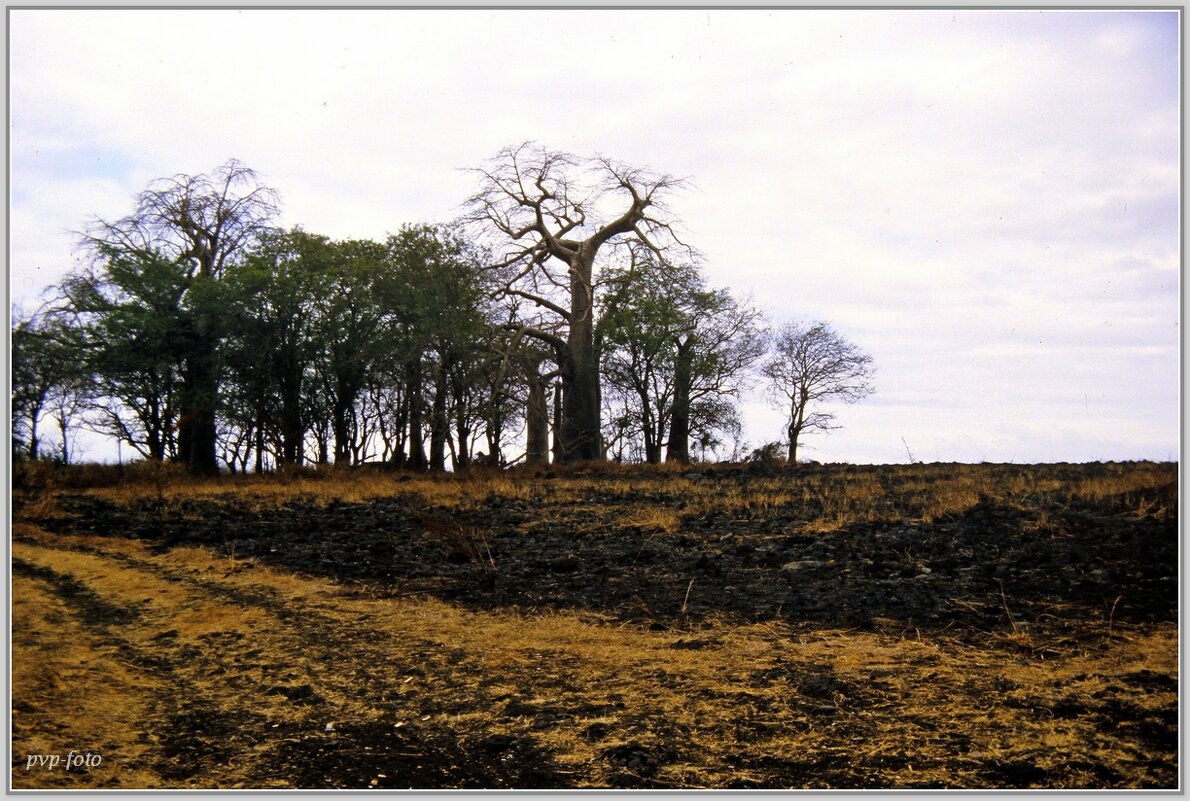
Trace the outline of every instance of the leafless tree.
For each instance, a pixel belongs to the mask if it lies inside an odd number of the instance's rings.
[[[680,179],[628,166],[601,156],[583,158],[526,143],[501,150],[484,168],[475,169],[481,187],[467,202],[467,219],[497,254],[491,269],[502,272],[501,294],[528,301],[538,314],[520,324],[523,333],[549,346],[556,354],[563,389],[560,440],[562,461],[573,461],[601,458],[599,362],[594,340],[597,262],[618,248],[645,247],[659,254],[678,247],[692,257],[694,252],[681,241],[664,199],[684,182]]]
[[[218,303],[212,287],[232,260],[237,259],[278,214],[278,197],[275,191],[260,184],[254,171],[232,159],[208,175],[180,175],[156,181],[137,197],[135,211],[118,221],[95,220],[83,236],[83,249],[99,262],[116,256],[155,255],[186,266],[186,305],[191,314],[188,352],[185,360],[183,402],[178,427],[179,458],[197,472],[214,472],[217,464],[215,414],[219,376],[216,356]]]
[[[787,428],[789,445],[788,462],[795,466],[800,436],[809,431],[835,429],[833,413],[812,408],[817,402],[832,400],[853,403],[875,392],[870,382],[874,372],[872,358],[836,332],[825,322],[785,324],[777,333],[773,342],[773,351],[762,367],[762,373],[769,381],[773,399],[779,406],[789,409]]]

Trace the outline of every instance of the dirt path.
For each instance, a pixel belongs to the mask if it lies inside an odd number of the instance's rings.
[[[426,640],[403,655],[381,636],[371,636],[366,612],[337,604],[326,590],[309,592],[307,581],[271,574],[266,582],[247,581],[239,574],[264,572],[198,551],[154,557],[129,544],[118,552],[75,541],[48,548],[26,534],[13,548],[16,595],[30,599],[17,631],[22,642],[44,641],[46,618],[32,611],[49,595],[59,608],[54,619],[69,619],[95,657],[120,665],[121,681],[110,689],[114,698],[138,696],[137,718],[125,724],[145,745],[137,756],[155,782],[137,773],[131,786],[433,786],[449,781],[464,786],[505,786],[524,777],[503,765],[478,765],[444,730],[422,731],[423,716],[394,701],[402,696],[395,688],[443,659],[418,647],[442,647]],[[58,785],[87,784],[104,772],[100,769],[54,776]],[[401,754],[384,775],[367,775],[391,753]],[[21,659],[16,675],[34,677],[43,667]],[[49,710],[38,710],[17,727],[33,729]],[[30,771],[14,770],[14,784],[21,786],[20,776]]]
[[[34,787],[752,787],[1175,787],[1177,710],[1176,624],[1124,624],[1109,634],[1042,651],[1003,638],[978,645],[890,625],[886,630],[793,629],[780,622],[742,624],[707,619],[686,627],[653,631],[590,611],[519,613],[466,608],[424,595],[372,598],[353,586],[191,546],[153,547],[153,543],[107,536],[55,533],[21,523],[13,531],[13,787]],[[30,755],[66,754],[100,754],[103,762],[84,768],[30,766]]]

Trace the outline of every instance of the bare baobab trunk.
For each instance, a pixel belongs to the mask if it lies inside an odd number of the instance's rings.
[[[601,410],[599,365],[595,350],[592,275],[593,253],[583,246],[572,265],[571,302],[572,319],[567,338],[568,350],[562,369],[564,381],[561,450],[562,461],[567,462],[598,459],[602,457],[600,416]]]
[[[546,393],[546,382],[539,372],[539,367],[534,366],[529,375],[529,391],[526,415],[527,441],[526,448],[526,464],[533,466],[541,466],[549,463],[549,411]]]

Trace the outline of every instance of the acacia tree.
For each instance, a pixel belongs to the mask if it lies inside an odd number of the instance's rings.
[[[208,175],[179,175],[154,182],[136,198],[136,207],[131,214],[114,222],[95,220],[83,238],[83,248],[102,260],[116,253],[129,257],[153,255],[179,265],[184,270],[186,320],[188,347],[184,358],[178,427],[178,456],[193,472],[208,473],[216,471],[216,411],[220,370],[217,357],[220,319],[217,284],[227,266],[239,258],[258,234],[269,226],[279,211],[276,192],[260,184],[254,171],[232,159]]]
[[[605,246],[642,245],[660,254],[668,248],[683,247],[664,203],[666,196],[683,182],[673,177],[633,168],[604,157],[582,158],[527,143],[501,150],[486,168],[476,169],[481,189],[468,200],[468,218],[492,243],[496,255],[492,266],[505,278],[500,292],[529,301],[540,314],[520,325],[524,333],[546,344],[556,352],[563,390],[560,432],[556,432],[563,462],[601,458],[599,361],[594,339],[597,258],[606,258]]]
[[[257,240],[249,254],[227,273],[231,325],[227,333],[228,372],[232,383],[239,389],[249,407],[245,411],[255,422],[258,469],[261,465],[265,440],[271,440],[280,464],[298,464],[303,457],[303,445],[309,424],[308,413],[312,365],[319,344],[316,340],[318,300],[328,295],[332,272],[331,247],[328,238],[296,228],[288,231],[268,231]]]
[[[663,267],[647,255],[632,260],[627,268],[611,268],[604,276],[610,291],[598,329],[605,379],[614,390],[623,396],[624,422],[633,422],[642,436],[645,461],[659,464],[663,451],[669,461],[688,461],[690,436],[694,431],[706,450],[717,431],[736,429],[735,400],[748,378],[749,368],[766,351],[761,312],[724,289],[709,289],[696,267],[687,264]]]
[[[788,462],[795,466],[800,436],[809,431],[835,429],[833,412],[810,408],[819,402],[833,400],[851,404],[874,392],[871,382],[874,371],[872,358],[839,334],[825,322],[791,322],[782,327],[773,339],[773,351],[762,367],[762,373],[769,381],[772,398],[777,405],[788,409],[787,435],[789,443]]]
[[[70,430],[90,387],[82,363],[77,331],[64,322],[64,318],[43,313],[15,320],[11,336],[11,407],[14,456],[36,459],[48,455],[38,428],[44,416],[48,414],[58,425],[61,441],[59,453],[64,464],[70,461]]]
[[[333,269],[326,294],[318,300],[319,310],[315,337],[321,349],[316,365],[322,390],[326,395],[334,441],[334,462],[343,465],[359,461],[359,446],[362,440],[356,404],[367,385],[369,376],[387,345],[381,334],[384,311],[379,301],[378,287],[386,268],[384,244],[369,240],[346,240],[333,243],[331,247]]]

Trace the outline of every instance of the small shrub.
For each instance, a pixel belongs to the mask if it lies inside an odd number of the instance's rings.
[[[494,574],[496,565],[485,534],[478,527],[464,523],[447,514],[433,513],[422,517],[422,527],[427,536],[445,543],[453,553],[468,560],[486,574]]]
[[[745,458],[745,462],[749,464],[772,465],[780,464],[786,461],[785,457],[786,445],[779,441],[773,441],[765,444],[755,449]]]

